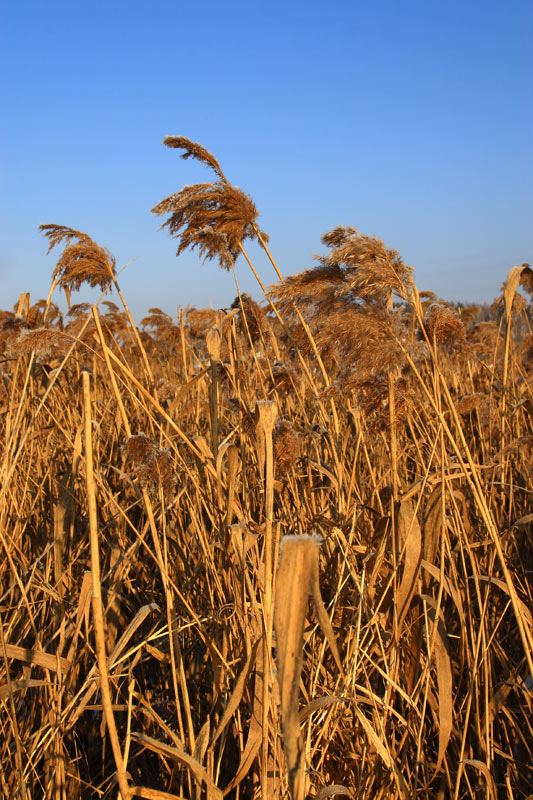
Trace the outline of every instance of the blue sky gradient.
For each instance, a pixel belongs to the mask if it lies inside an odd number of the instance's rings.
[[[55,258],[36,229],[39,223],[55,222],[83,230],[115,254],[119,269],[133,260],[120,276],[121,285],[137,320],[153,305],[175,315],[177,305],[226,307],[236,295],[233,277],[210,262],[203,266],[194,252],[175,257],[177,243],[158,229],[161,221],[148,210],[182,185],[211,180],[209,171],[160,145],[165,134],[184,135],[214,152],[229,179],[253,196],[281,271],[290,274],[312,266],[312,253],[324,251],[319,236],[337,224],[353,225],[365,233],[379,236],[413,266],[419,290],[430,289],[450,300],[491,301],[512,265],[533,259],[532,125],[533,89],[530,48],[533,37],[533,4],[524,1],[420,2],[268,2],[174,2],[18,2],[4,5],[1,40],[3,123],[1,127],[1,226],[0,271],[3,309],[12,306],[21,291],[31,291],[33,301],[47,294]],[[240,258],[237,271],[241,289],[261,298],[247,265]],[[254,246],[250,251],[265,283],[275,282],[275,272]],[[95,297],[82,291],[72,301]]]

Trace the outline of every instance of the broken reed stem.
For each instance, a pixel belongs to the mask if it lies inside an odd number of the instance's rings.
[[[90,375],[86,370],[82,372],[83,390],[84,422],[86,466],[86,479],[90,532],[93,616],[98,667],[100,675],[100,684],[103,708],[117,771],[117,780],[123,800],[130,800],[131,796],[124,767],[124,763],[113,712],[107,664],[105,624],[102,604],[97,513],[92,442],[92,413]]]

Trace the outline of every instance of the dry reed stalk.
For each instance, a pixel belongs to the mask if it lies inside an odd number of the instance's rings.
[[[263,798],[267,799],[268,785],[268,756],[271,673],[272,643],[272,627],[273,557],[278,557],[273,551],[273,534],[272,530],[274,489],[274,467],[272,438],[277,412],[277,407],[275,403],[270,401],[261,401],[257,403],[258,417],[258,431],[265,449],[264,478],[264,585],[263,614],[264,633],[263,660],[262,754],[261,783]]]
[[[212,452],[215,460],[217,456],[219,443],[218,395],[218,380],[217,373],[220,360],[221,338],[221,332],[217,327],[210,329],[206,337],[206,345],[210,360],[211,374],[211,381],[209,387],[209,404],[211,424]]]
[[[471,487],[478,507],[496,550],[505,577],[512,603],[514,612],[524,649],[524,653],[531,673],[533,676],[533,633],[524,624],[517,594],[503,551],[499,534],[486,501],[480,481],[477,469],[463,432],[459,417],[445,381],[436,365],[439,382],[444,394],[466,456],[466,464],[455,438],[447,423],[443,413],[439,411],[434,399],[408,353],[407,358],[413,371],[418,378],[422,389],[437,414],[448,439],[457,457],[464,475]]]
[[[114,716],[109,681],[107,662],[105,625],[102,605],[97,510],[93,461],[92,432],[92,410],[90,374],[86,371],[82,372],[83,386],[84,424],[87,496],[90,530],[93,615],[97,657],[100,679],[100,686],[105,717],[117,770],[117,780],[123,800],[130,800],[131,795],[126,774]]]

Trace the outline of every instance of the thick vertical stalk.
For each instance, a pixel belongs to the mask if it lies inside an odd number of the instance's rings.
[[[265,518],[264,529],[264,596],[263,600],[264,642],[263,648],[264,658],[262,732],[263,736],[261,770],[261,792],[263,800],[268,800],[268,719],[270,708],[270,695],[273,617],[272,618],[273,570],[273,536],[272,530],[273,510],[274,476],[273,448],[272,437],[277,411],[276,403],[269,401],[261,401],[257,404],[259,416],[258,422],[260,435],[264,437],[265,453],[264,514]]]
[[[119,787],[123,800],[129,800],[131,796],[124,767],[124,763],[113,713],[108,671],[105,638],[105,628],[101,592],[100,566],[97,515],[92,443],[92,420],[90,376],[85,370],[82,374],[83,382],[84,422],[86,467],[86,481],[90,531],[93,617],[94,623],[97,659],[100,676],[100,684],[103,708],[108,730],[117,771],[117,778]]]

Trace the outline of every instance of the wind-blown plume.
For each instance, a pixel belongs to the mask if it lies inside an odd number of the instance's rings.
[[[175,149],[180,149],[184,151],[180,157],[185,160],[189,158],[193,158],[207,166],[212,168],[223,181],[226,180],[224,175],[216,158],[205,148],[198,143],[193,142],[186,137],[178,136],[166,136],[162,143],[166,146]]]
[[[227,270],[232,268],[241,250],[242,242],[248,238],[255,239],[261,237],[266,243],[270,238],[256,226],[259,213],[251,197],[237,187],[231,185],[224,175],[216,158],[199,144],[181,136],[167,136],[163,142],[166,146],[184,151],[181,157],[185,159],[193,158],[212,168],[220,179],[214,183],[204,183],[184,187],[180,192],[170,195],[152,209],[152,213],[161,216],[170,215],[161,227],[168,228],[169,235],[180,240],[177,255],[189,248],[193,249],[197,247],[204,260],[217,259],[221,267]]]
[[[333,307],[352,305],[363,302],[374,307],[385,307],[391,304],[393,295],[408,300],[412,286],[412,268],[404,264],[397,251],[388,248],[379,238],[362,235],[353,227],[339,226],[322,236],[322,242],[332,249],[330,255],[317,257],[318,266],[287,278],[272,288],[270,295],[281,308],[289,308],[294,303],[301,307],[309,307],[318,313],[331,312]]]
[[[70,291],[79,290],[82,284],[86,283],[93,287],[99,286],[104,291],[112,283],[115,272],[115,259],[109,251],[95,243],[88,235],[77,230],[64,226],[53,224],[39,225],[40,232],[49,239],[48,253],[57,245],[66,244],[65,248],[56,265],[53,272],[53,280],[61,287]]]
[[[227,270],[232,268],[240,252],[240,246],[244,240],[257,238],[256,221],[259,215],[251,197],[236,187],[220,182],[187,186],[179,192],[169,196],[152,209],[152,213],[162,216],[169,214],[168,218],[161,227],[167,228],[171,236],[179,239],[177,255],[181,254],[184,250],[198,248],[201,256],[206,260],[217,259],[221,267]],[[263,239],[268,241],[268,237],[264,232],[260,232]]]

